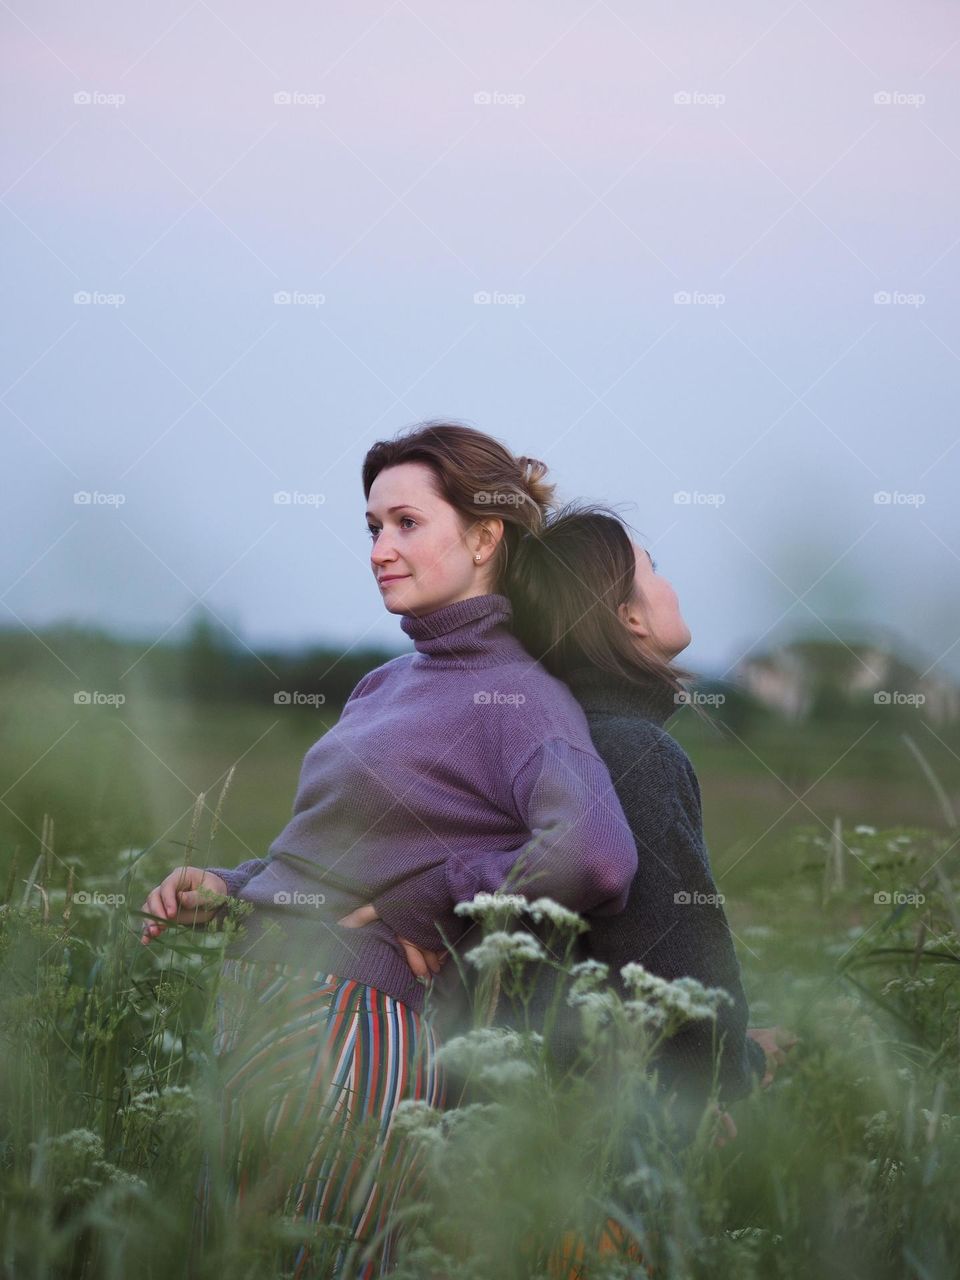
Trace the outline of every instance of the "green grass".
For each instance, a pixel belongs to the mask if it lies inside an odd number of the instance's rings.
[[[496,1086],[439,1141],[425,1129],[426,1191],[403,1208],[410,1230],[399,1278],[547,1276],[547,1257],[567,1229],[589,1235],[612,1213],[638,1233],[658,1276],[953,1280],[958,1236],[960,955],[956,834],[912,754],[894,731],[873,732],[780,822],[792,798],[771,769],[800,793],[842,754],[863,728],[755,730],[745,742],[715,738],[681,718],[675,726],[701,777],[708,841],[734,932],[756,1025],[785,1024],[802,1038],[771,1088],[733,1106],[739,1137],[721,1150],[705,1134],[678,1160],[657,1112],[642,1109],[642,1044],[628,1059],[600,1039],[592,1060],[607,1063],[617,1088],[553,1079],[532,1044],[515,1050],[534,1074]],[[232,863],[262,852],[288,820],[302,755],[335,715],[133,698],[123,710],[75,707],[56,689],[24,684],[6,704],[0,731],[4,776],[0,940],[0,1270],[21,1280],[279,1275],[274,1249],[282,1223],[258,1218],[205,1254],[189,1255],[191,1198],[200,1151],[217,1113],[207,1070],[222,935],[173,928],[147,949],[137,943],[139,902],[179,859]],[[955,770],[949,747],[917,732],[923,752],[950,792]],[[874,901],[875,892],[922,887],[926,901],[901,907]],[[234,762],[237,767],[211,850],[207,842],[220,785]],[[613,1259],[588,1256],[590,1277],[639,1274]],[[127,895],[123,905],[70,903],[79,889]],[[195,795],[203,791],[209,805],[190,846]],[[839,815],[845,852],[835,857],[828,832]],[[610,1142],[617,1134],[637,1137],[612,1159]],[[623,1110],[629,1081],[636,1108]]]

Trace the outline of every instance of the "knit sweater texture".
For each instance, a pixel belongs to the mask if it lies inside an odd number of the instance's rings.
[[[422,615],[402,615],[400,625],[415,649],[374,669],[357,682],[337,722],[310,748],[303,761],[290,820],[262,857],[232,867],[207,867],[224,879],[229,893],[254,909],[225,951],[231,957],[292,963],[369,984],[422,1011],[426,985],[410,972],[398,935],[431,950],[456,943],[469,924],[452,909],[478,892],[507,888],[533,896],[547,896],[597,919],[622,910],[637,866],[637,848],[606,767],[593,746],[584,712],[568,687],[533,660],[510,629],[511,607],[508,597],[496,593],[467,598]],[[380,918],[358,929],[337,924],[340,917],[372,901]]]
[[[727,1103],[748,1093],[766,1068],[763,1049],[745,1034],[749,1013],[733,941],[704,840],[701,793],[695,770],[687,753],[663,725],[678,709],[670,687],[652,678],[639,684],[585,665],[568,673],[566,682],[585,711],[594,745],[606,764],[636,842],[640,862],[622,913],[591,920],[589,932],[579,936],[569,963],[593,959],[610,966],[610,982],[625,998],[629,996],[619,971],[633,961],[669,981],[687,975],[708,986],[725,988],[734,1003],[721,1005],[717,1021],[701,1020],[689,1023],[664,1045],[655,1063],[664,1090],[676,1089],[681,1098],[702,1102],[711,1085],[717,1044],[719,1097]],[[551,1054],[561,1069],[571,1067],[583,1045],[580,1013],[566,1002],[566,986],[547,965],[533,965],[529,1025],[541,1031],[552,1006]],[[469,993],[455,967],[448,963],[435,985],[440,1029],[448,1037],[469,1026]],[[496,1021],[508,1025],[525,1026],[524,1012],[501,995]],[[461,953],[481,940],[479,926],[460,939]],[[531,925],[527,927],[545,943],[550,936],[545,926]]]

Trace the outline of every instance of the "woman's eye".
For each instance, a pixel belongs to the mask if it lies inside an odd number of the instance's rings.
[[[374,539],[380,531],[378,527],[368,524],[367,527],[368,534]],[[402,517],[400,521],[401,525],[405,521],[409,521],[411,525],[416,526],[416,521],[410,517]]]

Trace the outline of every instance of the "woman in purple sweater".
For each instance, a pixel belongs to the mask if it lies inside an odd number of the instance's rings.
[[[468,928],[453,907],[477,893],[507,888],[552,898],[590,917],[621,912],[637,865],[636,846],[607,769],[594,748],[583,711],[565,684],[531,659],[510,629],[511,604],[500,591],[511,552],[525,532],[539,530],[553,493],[542,463],[514,456],[499,442],[466,426],[431,422],[398,439],[373,445],[362,466],[373,571],[386,609],[396,615],[416,648],[367,674],[351,693],[338,722],[306,753],[290,820],[267,852],[234,868],[177,868],[145,901],[144,943],[172,923],[206,924],[226,909],[211,906],[208,891],[251,903],[253,911],[227,949],[224,977],[240,993],[237,1017],[222,1015],[214,1050],[224,1069],[224,1122],[239,1117],[242,1158],[235,1185],[239,1200],[251,1193],[309,1223],[340,1224],[342,1239],[299,1249],[293,1273],[338,1276],[365,1244],[364,1278],[389,1270],[393,1243],[370,1244],[384,1223],[388,1197],[367,1163],[389,1152],[394,1108],[406,1097],[443,1105],[433,1024],[423,1010],[424,985],[410,968],[426,954],[436,972],[436,954]],[[279,1133],[299,1135],[301,1149],[278,1162]],[[372,1129],[376,1145],[364,1148],[362,1129]]]

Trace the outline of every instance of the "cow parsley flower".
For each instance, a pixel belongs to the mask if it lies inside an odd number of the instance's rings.
[[[535,922],[539,923],[544,919],[549,920],[557,929],[568,930],[578,933],[587,931],[589,926],[585,920],[575,912],[548,898],[539,898],[529,905],[529,912]]]
[[[609,978],[609,966],[593,959],[589,959],[573,964],[569,970],[569,976],[573,981],[571,990],[574,994],[597,989]]]
[[[499,968],[505,965],[514,966],[546,959],[546,953],[539,940],[529,933],[521,932],[508,933],[504,931],[494,931],[486,936],[480,944],[466,953],[466,959],[479,969]]]
[[[521,913],[527,908],[527,900],[523,895],[499,893],[478,892],[472,900],[457,903],[454,907],[455,914],[479,920],[496,922]]]

